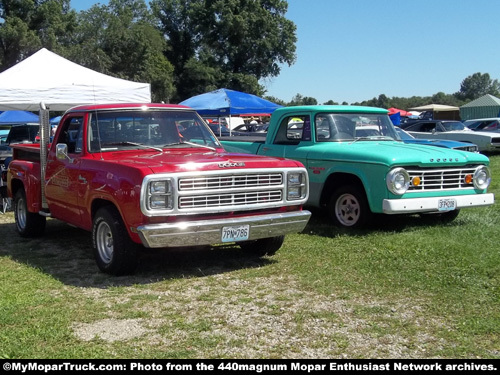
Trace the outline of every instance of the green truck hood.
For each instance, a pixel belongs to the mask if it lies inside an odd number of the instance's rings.
[[[308,159],[336,160],[369,163],[381,164],[389,166],[398,165],[408,165],[426,167],[452,165],[462,165],[472,163],[479,163],[489,165],[489,159],[484,155],[477,153],[458,151],[451,149],[433,146],[405,144],[401,142],[391,141],[356,141],[354,142],[346,142],[332,143],[328,142],[320,143],[316,143],[308,155]]]

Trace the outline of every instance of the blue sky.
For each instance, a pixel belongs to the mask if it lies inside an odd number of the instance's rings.
[[[500,12],[500,0],[495,0],[288,0],[289,6],[286,16],[297,25],[296,62],[290,67],[284,65],[279,76],[260,82],[267,88],[267,94],[289,102],[296,94],[315,98],[321,103],[331,100],[350,103],[368,100],[383,94],[390,97],[430,96],[439,92],[451,94],[459,90],[462,80],[477,72],[490,74],[492,79],[500,79],[500,33],[498,23]],[[89,8],[95,1],[71,0],[72,7],[77,10]]]

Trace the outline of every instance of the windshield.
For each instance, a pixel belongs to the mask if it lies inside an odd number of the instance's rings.
[[[410,140],[415,139],[414,137],[402,129],[397,127],[395,127],[395,129],[397,133],[401,140]]]
[[[320,142],[344,141],[363,140],[400,140],[389,117],[385,114],[343,113],[321,113],[316,115],[315,119],[316,133],[316,139]]]
[[[446,131],[457,131],[455,130],[461,131],[466,129],[468,130],[470,129],[466,128],[462,122],[457,121],[451,122],[443,122],[442,124]]]
[[[194,112],[170,110],[158,110],[152,109],[147,111],[129,111],[125,110],[95,113],[91,114],[89,125],[89,151],[94,152],[101,152],[128,149],[148,148],[161,151],[165,148],[174,147],[199,147],[213,149],[221,146],[203,120]]]

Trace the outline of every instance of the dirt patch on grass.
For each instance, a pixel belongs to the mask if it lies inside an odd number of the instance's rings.
[[[441,322],[424,321],[417,307],[403,304],[392,306],[383,301],[342,300],[333,295],[325,296],[302,290],[297,282],[291,278],[273,277],[242,280],[231,275],[224,274],[202,279],[183,280],[172,285],[165,291],[129,288],[118,296],[113,296],[108,290],[91,288],[80,291],[87,297],[107,306],[111,317],[88,324],[75,323],[74,334],[81,339],[86,340],[97,337],[110,342],[121,340],[139,339],[142,345],[150,345],[165,350],[173,346],[186,346],[199,357],[256,358],[353,358],[357,357],[378,358],[428,358],[426,347],[441,345],[425,327],[430,329]],[[116,305],[127,305],[127,313],[145,314],[149,318],[135,319],[120,319]],[[359,314],[359,308],[365,309],[367,305],[380,310],[378,314]],[[404,327],[418,327],[422,330],[419,334],[410,338]]]

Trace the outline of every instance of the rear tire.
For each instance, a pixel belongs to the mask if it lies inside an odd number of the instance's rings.
[[[97,265],[101,271],[116,276],[130,274],[134,272],[137,266],[137,249],[138,245],[131,240],[119,213],[114,207],[108,206],[98,210],[93,220],[92,237],[94,255]]]
[[[255,255],[261,257],[266,255],[271,256],[275,254],[281,247],[284,241],[285,236],[276,236],[278,237],[273,237],[243,242],[239,243],[242,250],[247,253]]]
[[[14,214],[17,232],[23,237],[29,238],[43,235],[46,225],[46,217],[42,216],[37,213],[33,213],[28,211],[26,195],[24,189],[20,188],[15,194],[14,203]]]

